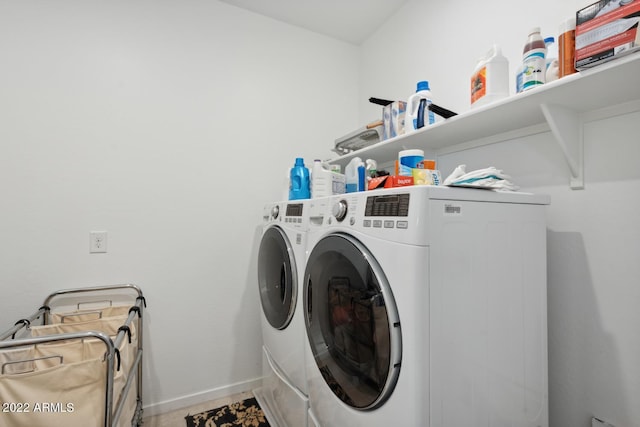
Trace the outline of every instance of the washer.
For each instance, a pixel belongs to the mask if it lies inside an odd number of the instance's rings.
[[[263,357],[263,381],[261,387],[253,391],[256,398],[272,425],[296,427],[306,425],[308,404],[304,354],[306,340],[302,307],[302,289],[300,282],[305,267],[306,251],[306,238],[308,227],[308,200],[269,203],[265,206],[263,212],[263,232],[258,253],[258,280],[262,311]]]
[[[304,275],[304,315],[308,341],[306,363],[309,388],[309,426],[388,426],[398,424],[414,426],[447,427],[520,425],[548,427],[546,304],[546,239],[545,206],[549,201],[547,196],[431,186],[416,186],[349,194],[311,202],[307,265]]]

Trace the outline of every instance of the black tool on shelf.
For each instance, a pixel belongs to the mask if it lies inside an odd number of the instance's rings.
[[[371,97],[370,99],[369,97],[369,102],[379,105],[386,106],[392,103],[393,103],[393,101],[387,100]]]
[[[457,113],[432,103],[432,104],[429,105],[429,110],[433,111],[436,114],[446,119],[454,116],[458,114]]]
[[[436,114],[446,119],[457,115],[457,113],[432,103],[428,108]],[[386,106],[394,102],[394,101],[393,101],[373,97],[369,98],[369,102],[379,105]]]

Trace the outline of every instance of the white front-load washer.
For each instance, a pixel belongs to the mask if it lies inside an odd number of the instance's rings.
[[[263,376],[262,385],[253,392],[269,421],[273,426],[292,427],[305,426],[308,406],[307,387],[304,357],[304,349],[306,342],[304,323],[302,312],[302,289],[300,282],[305,267],[306,253],[306,238],[308,227],[307,200],[297,200],[270,203],[265,206],[263,212],[263,231],[258,252],[258,281],[262,312],[263,358]]]
[[[309,396],[309,425],[321,427],[356,426],[369,427],[399,425],[428,427],[515,426],[548,426],[546,303],[546,238],[545,207],[548,196],[429,186],[416,186],[348,194],[311,202],[307,265],[304,275],[304,314],[308,340],[306,364]]]

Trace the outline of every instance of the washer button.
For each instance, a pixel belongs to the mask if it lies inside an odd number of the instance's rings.
[[[382,226],[382,220],[373,220],[373,227],[376,228],[381,228]]]
[[[394,228],[394,221],[392,220],[385,220],[384,223],[384,228]]]
[[[371,220],[370,220],[366,219],[368,220],[363,220],[363,227],[371,227]]]
[[[407,229],[408,227],[408,221],[397,221],[396,226],[396,228],[401,229]]]

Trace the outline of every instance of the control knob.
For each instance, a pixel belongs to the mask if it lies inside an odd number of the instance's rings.
[[[271,214],[273,219],[277,219],[279,214],[279,207],[280,206],[276,205],[272,207]]]
[[[348,206],[346,200],[341,200],[335,204],[334,205],[332,211],[333,216],[337,219],[336,220],[340,222],[344,220],[347,214],[348,210]]]

